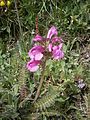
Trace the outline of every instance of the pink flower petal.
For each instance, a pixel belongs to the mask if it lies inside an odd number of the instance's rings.
[[[63,45],[63,43],[60,44],[53,47],[54,52],[56,50],[61,50],[61,49]]]
[[[51,42],[48,46],[48,49],[50,53],[52,50],[52,44]]]
[[[33,37],[33,41],[42,41],[43,40],[42,36],[41,36],[37,34],[35,37],[34,39]]]
[[[28,54],[31,59],[34,59],[37,54],[41,54],[39,55],[41,56],[42,52],[44,52],[44,47],[40,46],[41,45],[38,45],[34,46],[31,50],[30,49]],[[39,57],[39,58],[40,58],[40,57]]]
[[[63,45],[63,44],[62,42],[59,46],[59,49],[61,49]]]
[[[52,39],[50,38],[54,35],[57,35],[58,34],[57,30],[53,25],[48,32],[47,37],[47,38]]]
[[[64,55],[63,51],[62,51],[58,49],[56,50],[54,50],[53,53],[53,58],[56,59],[61,59],[65,56]]]
[[[54,51],[60,48],[58,46],[54,46],[53,49]]]
[[[61,42],[62,42],[62,38],[60,37],[59,37],[56,36],[52,38],[52,43]]]
[[[44,50],[44,47],[40,46],[41,45],[38,45],[34,46],[31,50],[31,52],[35,50],[37,50],[41,52],[45,51]]]
[[[29,71],[33,72],[37,71],[39,67],[40,61],[30,60],[27,64],[27,66],[26,66]]]
[[[41,60],[43,56],[43,54],[41,53],[39,53],[35,55],[35,60]]]
[[[35,66],[29,69],[31,73],[32,72],[36,72],[38,70],[39,66]]]

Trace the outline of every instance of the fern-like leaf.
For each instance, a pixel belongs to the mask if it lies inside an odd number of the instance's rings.
[[[36,110],[40,110],[40,111],[44,110],[49,107],[56,102],[55,101],[56,98],[59,94],[59,92],[57,88],[53,89],[53,90],[48,93],[50,94],[44,95],[41,99],[37,99],[39,100],[35,103],[34,102],[34,106]]]

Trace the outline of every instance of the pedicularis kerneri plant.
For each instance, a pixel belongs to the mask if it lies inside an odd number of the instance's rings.
[[[57,34],[58,34],[57,30],[54,26],[49,29],[51,30],[49,30],[46,38],[44,38],[38,34],[37,34],[33,40],[35,43],[34,47],[33,47],[30,49],[28,54],[31,59],[27,64],[27,67],[29,71],[33,72],[37,71],[41,64],[42,67],[44,61],[47,61],[49,59],[54,59],[59,60],[63,58],[64,56],[64,54],[62,48],[63,45],[61,37],[58,37]]]
[[[36,72],[39,68],[39,66],[42,70],[42,74],[40,84],[36,94],[34,102],[35,100],[36,102],[37,97],[38,98],[42,84],[43,82],[45,69],[46,63],[46,61],[50,59],[55,60],[60,60],[64,57],[64,53],[62,49],[63,45],[63,42],[61,37],[58,37],[58,33],[56,27],[52,26],[49,30],[46,38],[43,37],[38,34],[33,38],[33,42],[35,43],[33,47],[30,49],[28,54],[30,58],[30,60],[27,64],[27,69],[31,72]]]

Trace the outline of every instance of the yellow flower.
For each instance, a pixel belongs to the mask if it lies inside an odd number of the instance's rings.
[[[1,7],[5,6],[5,2],[3,1],[1,1],[0,4]]]
[[[10,6],[11,2],[9,1],[7,1],[7,6]]]

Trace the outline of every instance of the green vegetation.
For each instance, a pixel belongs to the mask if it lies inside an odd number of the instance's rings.
[[[88,98],[90,82],[90,40],[89,35],[90,37],[89,28],[89,5],[88,0],[19,0],[21,1],[16,0],[12,0],[10,6],[0,6],[0,120],[87,120],[88,114]],[[41,89],[39,97],[35,103],[32,101],[34,100],[39,83],[41,75],[41,70],[34,73],[29,72],[26,68],[27,61],[29,60],[28,53],[29,49],[33,46],[32,38],[34,37],[36,28],[35,27],[35,20],[38,15],[38,21],[39,33],[44,36],[46,35],[49,28],[53,25],[57,27],[59,34],[62,38],[64,42],[63,48],[65,56],[62,61],[54,61],[48,60],[43,85]],[[85,87],[81,87],[82,83]]]

